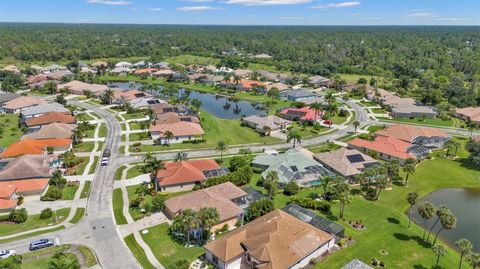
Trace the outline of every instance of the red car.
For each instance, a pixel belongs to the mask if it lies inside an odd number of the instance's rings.
[[[332,121],[328,120],[324,120],[323,123],[327,125],[331,125],[334,123]]]

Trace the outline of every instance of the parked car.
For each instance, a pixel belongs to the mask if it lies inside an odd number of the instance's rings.
[[[101,161],[101,166],[107,166],[108,164],[109,158],[107,157],[103,157]]]
[[[29,250],[32,251],[40,249],[54,246],[54,240],[52,239],[40,239],[40,240],[30,243]]]
[[[4,250],[0,251],[0,257],[1,259],[5,259],[13,255],[15,255],[15,250]]]
[[[103,152],[103,153],[102,157],[106,157],[109,158],[111,154],[111,153],[110,149],[105,149]]]

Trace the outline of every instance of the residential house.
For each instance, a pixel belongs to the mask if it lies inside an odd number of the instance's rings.
[[[152,139],[158,140],[160,144],[178,143],[182,143],[184,141],[192,140],[203,136],[205,133],[200,124],[192,122],[182,121],[177,122],[161,124],[152,125],[149,129]],[[170,132],[173,136],[170,140],[165,135],[166,132]]]
[[[133,68],[148,68],[153,65],[152,64],[152,63],[142,60],[142,61],[137,62],[133,64],[132,65]]]
[[[67,83],[58,85],[57,88],[58,91],[64,90],[68,90],[71,94],[78,95],[85,95],[86,92],[91,92],[92,96],[99,97],[107,90],[109,89],[107,85],[86,83],[81,81],[74,80]]]
[[[49,79],[46,74],[37,74],[39,75],[35,75],[27,77],[26,81],[28,85],[29,85],[41,82],[46,81]]]
[[[115,64],[115,68],[120,69],[130,69],[132,68],[132,64],[128,62],[122,61],[120,62],[119,62]]]
[[[442,148],[445,142],[451,139],[451,136],[446,132],[440,129],[436,128],[419,127],[408,125],[396,124],[398,125],[391,125],[384,129],[380,130],[375,133],[376,136],[393,137],[412,144],[424,146],[428,148]]]
[[[316,96],[316,94],[310,91],[307,91],[302,89],[298,89],[296,90],[288,90],[281,92],[281,97],[286,100],[291,101],[300,101],[300,102],[307,99],[315,98]]]
[[[356,258],[354,259],[342,267],[341,269],[372,269],[374,268],[370,266],[360,260]]]
[[[19,74],[21,73],[17,66],[13,65],[9,65],[1,69],[3,71],[13,72],[14,73]]]
[[[367,155],[357,150],[344,148],[343,147],[335,151],[331,152],[318,153],[314,155],[314,159],[320,163],[325,167],[336,174],[341,176],[347,179],[351,182],[354,182],[355,176],[365,171],[367,168],[381,164],[378,161]]]
[[[69,69],[65,66],[62,66],[57,64],[53,64],[44,68],[45,70],[44,72],[48,73],[52,73],[54,72],[67,70]]]
[[[102,66],[104,67],[108,67],[108,62],[104,61],[98,61],[91,64],[91,66],[95,68],[98,68]]]
[[[254,115],[242,118],[243,123],[248,126],[255,129],[258,132],[269,136],[271,132],[275,132],[287,130],[287,128],[291,125],[291,121],[278,117],[274,115],[262,116]]]
[[[72,140],[63,138],[35,140],[27,138],[20,141],[14,143],[9,146],[1,153],[0,152],[0,157],[4,158],[15,157],[28,154],[32,154],[43,155],[51,149],[51,153],[56,154],[60,154],[65,152],[71,149],[72,144]]]
[[[157,103],[159,104],[154,104],[150,105],[150,107],[156,115],[172,112],[176,113],[180,115],[186,115],[190,112],[188,108],[189,107],[178,105],[171,105],[167,103]]]
[[[264,70],[258,70],[257,73],[260,76],[266,79],[267,80],[277,82],[281,81],[285,81],[287,78],[286,76],[268,71]]]
[[[254,90],[258,92],[262,92],[265,93],[266,91],[266,85],[263,83],[258,81],[250,80],[242,80],[237,83],[233,82],[226,83],[225,85],[229,87],[234,87],[236,90],[241,91],[250,91]]]
[[[315,87],[328,86],[329,86],[332,84],[333,80],[330,79],[319,75],[315,75],[317,76],[313,76],[309,77],[308,82]]]
[[[167,70],[170,69],[169,63],[165,62],[161,62],[154,64],[152,67],[163,70]]]
[[[154,73],[158,71],[158,69],[152,68],[143,68],[141,69],[136,69],[133,73],[133,74],[138,75],[152,75],[150,74]]]
[[[7,213],[15,209],[17,205],[16,192],[17,189],[15,185],[9,184],[2,184],[2,182],[0,182],[0,214],[3,213]]]
[[[251,56],[251,58],[262,59],[272,59],[273,57],[267,54],[259,54]]]
[[[49,80],[57,80],[59,81],[65,78],[67,79],[71,79],[74,77],[74,73],[68,70],[60,70],[49,73],[47,73],[46,76]]]
[[[206,259],[212,263],[216,268],[223,269],[258,268],[283,269],[287,268],[294,269],[302,268],[308,265],[311,260],[319,257],[333,247],[335,240],[333,236],[279,209],[275,210],[247,224],[228,233],[217,239],[206,244],[204,247],[206,251]]]
[[[271,83],[266,86],[267,88],[267,90],[269,90],[273,88],[276,88],[281,92],[285,91],[291,88],[290,86],[284,83],[279,82],[277,83]]]
[[[5,104],[6,103],[15,99],[19,98],[21,95],[15,93],[5,92],[0,92],[0,107],[3,107]]]
[[[16,114],[18,114],[25,109],[39,105],[43,105],[47,103],[47,102],[43,100],[36,97],[28,96],[21,96],[19,97],[4,103],[3,107],[2,108],[5,113]]]
[[[142,98],[150,98],[153,96],[152,95],[146,92],[138,90],[132,89],[134,90],[125,90],[117,88],[118,89],[112,89],[113,93],[113,103],[121,105],[127,103],[129,103],[134,100]]]
[[[316,111],[307,107],[300,108],[296,108],[292,107],[293,108],[286,108],[280,111],[280,116],[286,119],[291,120],[303,122],[313,122],[317,120],[321,120],[323,115],[323,111]]]
[[[52,139],[61,138],[70,139],[74,130],[77,126],[73,124],[55,123],[49,123],[51,124],[44,125],[38,129],[38,131],[27,134],[22,137],[22,141],[24,139],[34,139],[38,140],[47,139]]]
[[[429,148],[419,145],[414,145],[408,142],[393,137],[377,136],[374,141],[370,141],[358,138],[353,139],[352,141],[348,142],[348,147],[351,148],[356,149],[364,153],[368,153],[368,151],[377,152],[380,158],[384,160],[398,160],[402,165],[407,159],[412,158],[418,160],[425,158],[430,152]]]
[[[52,103],[44,104],[30,107],[26,108],[20,112],[21,117],[23,121],[30,118],[38,117],[50,112],[54,112],[61,113],[67,115],[71,115],[71,111],[69,110],[59,103],[54,102]]]
[[[158,77],[167,78],[173,75],[175,72],[171,70],[165,69],[167,70],[161,69],[163,70],[159,70],[153,73],[152,72],[152,76]]]
[[[31,68],[36,74],[47,72],[48,72],[45,68],[37,65],[32,65]]]
[[[465,108],[460,108],[456,109],[455,116],[464,120],[468,122],[471,122],[480,123],[480,107],[467,107]]]
[[[30,89],[41,89],[45,87],[46,85],[50,83],[54,85],[55,89],[59,82],[60,81],[54,80],[44,80],[46,81],[42,81],[35,83],[29,84]]]
[[[155,121],[154,125],[163,124],[167,124],[179,122],[190,122],[199,124],[200,122],[199,118],[196,116],[187,115],[183,115],[173,112],[166,112],[168,113],[156,114],[155,117]]]
[[[244,69],[237,69],[233,71],[233,73],[235,76],[239,76],[241,78],[249,78],[253,73],[253,71],[252,70]]]
[[[362,84],[359,83],[355,84],[350,84],[346,85],[343,87],[343,91],[350,92],[357,92],[361,90],[365,90],[365,92],[368,92],[375,91],[375,88],[372,86],[368,84]]]
[[[390,115],[394,118],[435,118],[437,114],[434,108],[429,106],[425,106],[406,104],[402,104],[395,106],[390,109],[391,110]]]
[[[292,181],[296,182],[299,186],[308,187],[319,185],[322,177],[334,175],[333,173],[315,161],[312,157],[307,155],[300,150],[295,148],[286,151],[285,153],[276,155],[268,154],[259,155],[255,156],[252,162],[252,166],[262,170],[262,177],[265,179],[270,171],[276,171],[279,178],[279,186],[284,187],[288,182]]]
[[[174,162],[165,162],[165,169],[159,170],[156,176],[156,182],[160,191],[173,192],[191,190],[196,184],[200,184],[210,178],[228,173],[228,170],[223,169],[212,159],[201,159],[197,160],[190,160]]]
[[[171,198],[165,201],[165,213],[168,218],[173,219],[173,217],[182,211],[189,209],[194,211],[198,211],[203,208],[215,208],[219,216],[219,222],[212,226],[210,231],[213,232],[222,229],[226,224],[229,229],[234,229],[237,222],[242,224],[244,216],[244,210],[239,204],[243,198],[247,196],[247,193],[230,182],[224,183]],[[199,231],[194,231],[193,233],[195,237],[200,237]]]
[[[131,100],[130,102],[130,106],[135,109],[141,109],[148,108],[150,105],[155,104],[166,103],[165,101],[152,97],[142,97],[144,98],[139,98]]]
[[[32,128],[39,128],[42,126],[54,123],[74,124],[77,122],[76,121],[75,117],[74,117],[69,114],[57,112],[48,112],[44,114],[43,115],[28,119],[24,122],[27,127]]]

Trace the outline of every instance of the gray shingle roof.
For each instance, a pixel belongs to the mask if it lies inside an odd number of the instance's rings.
[[[372,267],[359,260],[355,258],[350,262],[342,267],[341,269],[373,269]]]
[[[24,118],[25,117],[29,117],[35,115],[48,113],[46,112],[57,112],[61,113],[68,112],[70,111],[67,109],[62,105],[58,103],[49,103],[51,104],[39,105],[31,107],[30,107],[21,112]]]

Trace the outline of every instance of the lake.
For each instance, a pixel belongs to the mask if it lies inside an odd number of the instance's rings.
[[[244,101],[240,101],[235,103],[224,97],[209,93],[204,93],[191,90],[190,99],[199,99],[202,103],[201,109],[206,111],[211,114],[219,118],[230,119],[239,119],[243,116],[260,115],[266,115],[266,112],[261,108],[261,104],[257,104],[252,102]],[[116,87],[127,90],[130,89],[131,82],[112,82],[107,85],[112,87]],[[135,89],[140,89],[142,85],[141,83],[133,83]],[[158,90],[161,92],[163,87],[159,86]],[[184,92],[179,89],[179,96]]]
[[[440,233],[440,237],[450,245],[454,246],[455,241],[461,238],[465,238],[471,241],[474,246],[474,251],[479,252],[480,250],[480,189],[475,189],[453,188],[451,189],[443,189],[432,193],[425,197],[422,201],[429,201],[436,207],[443,205],[449,208],[454,215],[456,216],[457,220],[456,228],[449,231],[444,230]],[[423,221],[414,208],[413,220],[423,228]],[[429,227],[434,223],[435,217],[430,223]],[[441,227],[439,222],[436,227]]]

